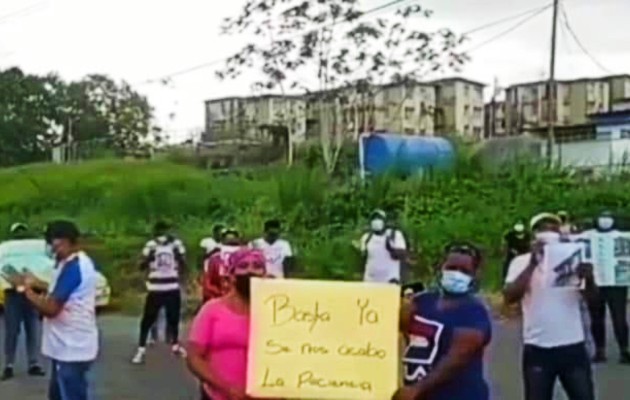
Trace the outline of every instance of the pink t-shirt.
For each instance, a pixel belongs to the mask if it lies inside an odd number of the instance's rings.
[[[237,314],[226,305],[223,299],[217,299],[206,303],[193,321],[189,336],[189,340],[202,347],[207,351],[209,369],[220,379],[233,387],[245,389],[246,385],[249,325],[249,315]],[[208,395],[214,400],[229,400],[225,394],[212,387],[206,385],[205,389]]]

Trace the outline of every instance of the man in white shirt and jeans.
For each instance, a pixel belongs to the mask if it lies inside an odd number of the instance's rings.
[[[365,267],[364,278],[364,282],[389,283],[401,284],[401,268],[402,262],[407,258],[407,245],[404,237],[401,231],[387,227],[387,216],[385,212],[381,210],[377,210],[372,213],[370,220],[370,231],[363,235],[360,242],[360,249],[364,256],[364,263]]]
[[[278,278],[285,278],[288,272],[293,272],[295,261],[293,250],[289,242],[280,237],[282,227],[280,221],[275,219],[266,221],[264,225],[264,233],[263,237],[255,240],[251,243],[250,247],[263,251],[266,261],[267,274],[271,277]]]
[[[555,214],[543,213],[534,217],[530,224],[535,240],[531,252],[517,257],[510,264],[503,293],[507,303],[521,302],[523,318],[523,339],[524,343],[522,364],[525,393],[525,400],[552,400],[555,383],[559,379],[567,394],[569,400],[595,400],[591,365],[585,343],[585,334],[580,306],[582,295],[591,296],[596,292],[591,265],[583,264],[578,267],[578,276],[583,279],[584,287],[582,291],[578,288],[555,288],[544,285],[541,265],[545,245],[561,242],[561,221]]]

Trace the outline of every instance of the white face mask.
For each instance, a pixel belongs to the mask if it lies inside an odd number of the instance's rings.
[[[473,278],[470,276],[462,272],[454,270],[444,270],[442,274],[440,283],[442,287],[447,293],[454,294],[463,294],[467,293],[471,290]]]
[[[608,230],[612,228],[614,224],[614,222],[613,218],[609,217],[600,217],[597,222],[598,226],[601,230]]]
[[[385,228],[385,221],[382,219],[373,219],[370,224],[371,230],[374,232],[380,232],[384,230]]]
[[[551,244],[559,242],[561,238],[560,234],[557,232],[550,231],[546,231],[544,232],[538,232],[535,236],[536,240],[545,244]]]

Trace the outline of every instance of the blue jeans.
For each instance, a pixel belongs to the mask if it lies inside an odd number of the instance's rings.
[[[37,365],[38,356],[37,341],[38,331],[38,315],[24,294],[19,293],[14,290],[5,290],[5,302],[4,306],[5,326],[5,338],[4,349],[6,366],[14,366],[19,336],[22,327],[24,326],[25,340],[29,366]]]
[[[88,375],[93,362],[64,362],[52,360],[52,369],[48,396],[48,400],[88,400],[90,391]]]
[[[590,359],[587,354],[587,350],[584,342],[574,345],[563,346],[552,348],[542,348],[530,345],[525,345],[523,351],[523,374],[526,400],[552,400],[555,384],[558,379],[565,390],[568,400],[594,400],[595,396]]]

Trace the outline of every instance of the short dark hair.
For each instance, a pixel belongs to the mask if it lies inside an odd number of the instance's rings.
[[[72,243],[76,243],[80,237],[80,232],[77,226],[73,222],[65,220],[58,220],[49,223],[46,230],[45,235],[45,240],[49,243],[56,239],[64,239],[68,240]]]
[[[272,229],[281,229],[281,222],[277,219],[269,219],[271,220],[267,220],[264,224],[264,230],[266,231]]]
[[[225,229],[226,229],[224,224],[215,224],[212,230],[213,236],[216,236],[221,237]]]
[[[449,242],[444,248],[444,254],[447,255],[450,253],[457,253],[464,254],[468,255],[472,257],[475,264],[476,269],[480,267],[482,260],[482,254],[480,249],[475,245],[469,242],[465,241]]]
[[[162,220],[161,220],[157,222],[156,222],[153,229],[154,229],[154,232],[163,232],[168,230],[169,228],[170,230],[170,224]]]

